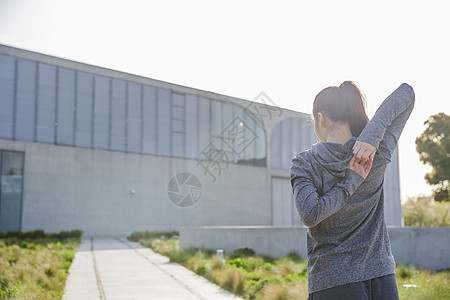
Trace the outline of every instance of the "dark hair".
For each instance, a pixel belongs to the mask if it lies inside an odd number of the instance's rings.
[[[313,115],[316,120],[319,112],[321,112],[333,121],[339,121],[348,123],[350,127],[353,136],[358,137],[369,120],[365,110],[366,101],[358,87],[351,81],[344,81],[339,87],[333,86],[328,87],[319,92],[315,98],[313,105]]]

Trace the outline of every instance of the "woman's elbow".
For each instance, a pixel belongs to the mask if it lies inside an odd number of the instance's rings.
[[[317,217],[315,213],[311,211],[307,212],[306,212],[303,210],[298,209],[298,214],[300,218],[300,219],[305,226],[309,228],[313,227],[317,225]]]
[[[413,87],[406,83],[403,83],[401,86],[401,87],[405,92],[412,103],[414,104],[415,100],[415,93]]]

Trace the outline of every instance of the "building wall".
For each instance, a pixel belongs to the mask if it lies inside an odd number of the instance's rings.
[[[23,192],[21,201],[22,217],[18,230],[43,229],[47,231],[82,229],[89,235],[124,235],[136,230],[157,230],[178,229],[182,226],[232,225],[274,225],[293,226],[301,224],[296,213],[289,181],[289,167],[292,157],[302,150],[310,148],[315,141],[313,129],[306,114],[280,108],[263,91],[252,101],[245,100],[53,57],[37,53],[0,45],[0,151],[21,151],[24,155]],[[387,223],[400,225],[399,210],[398,166],[394,162],[386,176],[390,185],[386,190]],[[179,183],[190,174],[194,175],[201,186]],[[190,200],[194,205],[186,205]]]
[[[98,235],[127,235],[136,230],[161,230],[178,229],[182,226],[227,225],[271,225],[270,199],[268,195],[267,172],[266,168],[242,165],[235,165],[229,169],[227,174],[218,178],[214,183],[196,167],[196,161],[174,158],[70,147],[18,141],[0,140],[0,148],[25,152],[22,231],[41,229],[51,232],[63,230],[82,229],[87,236]],[[171,202],[168,196],[168,185],[173,176],[187,171],[198,177],[201,182],[201,196],[196,204],[188,207],[180,207]]]
[[[191,247],[209,249],[222,249],[229,254],[238,249],[247,247],[254,250],[258,254],[280,257],[285,256],[292,252],[295,252],[306,258],[307,254],[306,240],[308,228],[304,227],[260,227],[256,226],[238,227],[209,227],[181,228],[180,235],[180,248],[187,248]],[[393,227],[388,227],[388,232],[390,239],[391,247],[396,263],[405,264],[410,264],[433,271],[450,268],[450,257],[447,252],[450,247],[450,228],[435,228]]]

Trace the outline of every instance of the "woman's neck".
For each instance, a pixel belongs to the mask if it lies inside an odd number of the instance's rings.
[[[343,144],[353,137],[349,126],[347,123],[343,124],[339,124],[335,124],[332,128],[327,136],[326,142]]]

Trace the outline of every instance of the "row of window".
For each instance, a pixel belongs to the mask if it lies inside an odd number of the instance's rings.
[[[192,95],[175,93],[170,90],[102,76],[0,54],[0,138],[121,151],[198,159],[211,144],[225,154],[230,162],[265,166],[266,146],[264,129],[256,120],[239,106]],[[236,151],[237,143],[243,140],[252,140]]]

